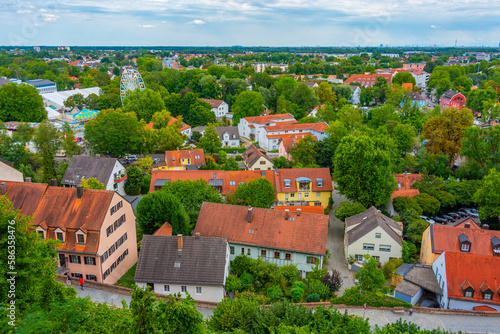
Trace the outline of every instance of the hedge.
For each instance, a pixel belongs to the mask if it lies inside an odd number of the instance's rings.
[[[412,305],[408,303],[393,297],[388,296],[383,293],[379,292],[374,292],[360,291],[359,287],[352,287],[347,289],[341,297],[336,298],[332,300],[332,304],[341,304],[361,306],[365,303],[369,306],[376,307],[412,307]]]
[[[234,153],[232,152],[237,151],[239,153],[243,153],[245,152],[247,148],[245,147],[235,147],[227,148],[223,147],[225,148],[218,148],[217,151],[225,151],[227,153]]]

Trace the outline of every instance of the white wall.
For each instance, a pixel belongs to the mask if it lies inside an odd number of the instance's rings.
[[[117,160],[113,169],[111,173],[110,177],[106,186],[106,190],[108,190],[115,191],[114,184],[115,184],[114,179],[114,174],[116,173],[120,173],[125,174],[125,167]],[[124,190],[124,186],[125,180],[121,181],[121,182],[117,183],[118,188],[115,190],[121,195],[126,195]]]
[[[449,298],[449,309],[471,310],[474,310],[474,307],[479,306],[487,306],[495,309],[500,312],[500,305],[498,304],[490,303],[484,302],[486,303],[480,303],[482,302],[472,300],[470,301],[464,300],[460,300],[451,298],[450,300]],[[480,290],[479,293],[481,293]]]
[[[432,268],[438,282],[438,283],[442,290],[443,295],[436,295],[438,301],[443,309],[448,309],[449,307],[447,284],[446,268],[445,259],[445,253],[443,252],[434,262],[432,265]]]
[[[219,302],[223,300],[225,295],[225,290],[223,286],[214,286],[198,285],[194,285],[182,284],[187,287],[187,291],[193,299],[198,301]],[[164,288],[165,284],[149,282],[154,284],[154,292],[160,294],[165,295],[181,293],[181,298],[186,298],[187,294],[181,291],[181,284],[167,284],[169,287],[169,292],[166,292]],[[135,282],[140,287],[144,287],[148,284],[144,282]],[[196,291],[196,287],[202,287],[202,293],[197,295]]]
[[[346,258],[348,259],[350,255],[363,255],[368,254],[372,256],[379,256],[379,261],[382,265],[389,261],[390,258],[402,258],[402,246],[400,245],[380,227],[378,227],[373,230],[369,232],[351,245],[346,245]],[[363,250],[363,243],[374,244],[374,250]],[[386,245],[391,246],[390,252],[382,251],[379,250],[380,245]],[[376,233],[380,233],[381,238],[375,238]]]

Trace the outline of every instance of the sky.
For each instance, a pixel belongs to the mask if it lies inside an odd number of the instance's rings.
[[[481,0],[302,0],[77,0],[0,0],[0,45],[103,46],[230,46],[378,46],[382,44],[392,46],[427,45],[453,46],[457,40],[457,46],[498,46],[500,42],[500,1]]]

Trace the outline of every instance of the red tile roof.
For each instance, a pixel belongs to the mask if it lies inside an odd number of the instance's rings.
[[[347,85],[356,82],[360,83],[365,86],[371,86],[376,83],[376,80],[378,76],[383,77],[389,82],[387,83],[391,83],[393,74],[387,73],[377,73],[375,74],[354,74],[352,75],[346,80],[342,83]],[[365,84],[362,83],[365,82]]]
[[[497,310],[491,307],[487,306],[476,306],[472,308],[476,311],[491,312],[498,312]]]
[[[264,177],[275,187],[274,180],[274,170],[267,170],[263,171],[225,171],[225,180],[224,184],[226,193],[234,193],[238,187],[241,182],[246,183],[252,180],[256,180],[262,177]],[[230,184],[234,182],[234,186]],[[264,176],[262,174],[264,172]]]
[[[273,115],[261,116],[247,117],[243,119],[247,120],[250,123],[257,123],[259,124],[272,123],[275,121],[277,121],[285,119],[294,119],[293,115],[292,115],[288,113],[284,114],[277,114]]]
[[[459,253],[447,252],[444,254],[445,260],[448,295],[449,298],[468,300],[487,304],[491,303],[500,304],[500,297],[498,291],[500,288],[500,257],[494,257],[477,255],[465,253]],[[484,301],[481,288],[485,283],[491,287],[493,297],[491,301]],[[464,298],[463,286],[464,282],[468,282],[475,291],[472,298]]]
[[[181,125],[180,131],[183,131],[187,129],[191,128],[191,126],[183,122],[182,123],[182,127]],[[175,122],[179,120],[180,119],[171,116],[171,117],[167,125],[167,126],[171,125]],[[146,128],[153,129],[154,129],[154,127],[153,122],[148,122],[150,123],[146,124]]]
[[[283,124],[279,123],[275,125],[266,126],[265,129],[268,132],[280,131],[295,130],[307,130],[320,132],[324,132],[325,130],[328,126],[326,123],[306,123],[300,124],[296,123],[292,124]]]
[[[192,149],[188,150],[183,150],[165,151],[165,162],[167,167],[178,167],[183,166],[180,159],[190,159],[190,163],[185,165],[205,165],[205,158],[203,149]]]
[[[172,236],[172,225],[167,222],[166,222],[152,235],[167,236]]]
[[[329,168],[303,168],[301,169],[279,169],[276,178],[276,186],[277,192],[297,192],[297,179],[304,177],[309,178],[312,182],[311,191],[315,192],[328,191],[332,191],[333,189],[331,176]],[[321,178],[323,182],[323,186],[318,188],[317,183],[317,178]],[[285,179],[291,180],[290,188],[285,188]]]
[[[6,182],[7,186],[7,190],[6,195],[8,199],[12,202],[14,209],[19,210],[25,215],[31,215],[34,213],[48,186],[49,185],[45,184],[23,182],[1,181]]]
[[[412,187],[415,182],[421,179],[421,174],[413,174],[407,173],[409,174],[397,174],[395,177],[398,184],[398,189],[391,194],[391,200],[397,197],[408,197],[412,198],[419,193],[419,189],[413,189]]]
[[[322,206],[314,206],[310,205],[312,206],[275,206],[273,210],[284,211],[288,209],[291,212],[297,212],[297,209],[301,209],[301,213],[309,213],[314,214],[325,215],[324,210]]]
[[[195,229],[192,233],[198,233],[202,236],[219,237],[227,238],[230,243],[259,246],[268,248],[310,253],[321,255],[325,255],[328,230],[328,216],[322,216],[304,213],[299,216],[295,213],[288,213],[289,219],[285,221],[286,212],[268,209],[252,208],[251,223],[248,222],[248,207],[204,202],[202,206]]]
[[[200,98],[200,100],[201,100],[210,104],[211,104],[212,108],[217,108],[224,102],[223,100],[219,100],[209,99]]]

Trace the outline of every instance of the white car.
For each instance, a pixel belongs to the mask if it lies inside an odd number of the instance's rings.
[[[431,223],[429,224],[434,224],[435,222],[434,220],[426,216],[421,215],[420,217],[425,221]]]

